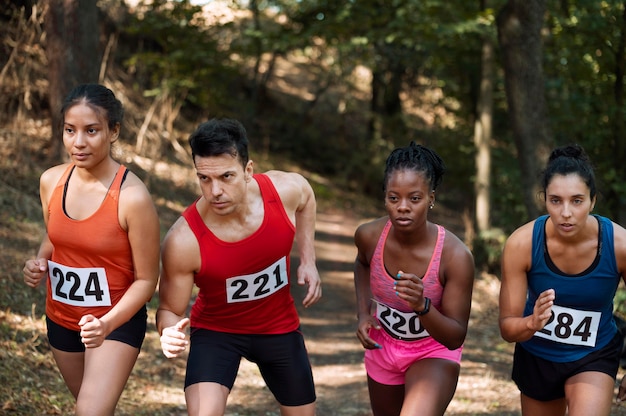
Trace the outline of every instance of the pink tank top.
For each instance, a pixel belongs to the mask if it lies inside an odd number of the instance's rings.
[[[370,264],[370,283],[373,299],[376,301],[403,312],[412,312],[412,308],[403,300],[398,297],[393,289],[394,279],[385,268],[383,257],[385,243],[392,223],[388,221],[382,231],[372,258]],[[431,298],[431,307],[440,308],[443,289],[439,279],[439,271],[442,251],[446,232],[444,227],[437,225],[438,231],[437,241],[426,272],[422,279],[424,286],[424,296]]]

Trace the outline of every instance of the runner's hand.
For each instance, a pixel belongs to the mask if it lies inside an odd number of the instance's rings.
[[[23,269],[24,278],[24,282],[30,287],[35,288],[46,278],[48,270],[48,264],[47,259],[43,258],[27,260]]]
[[[619,386],[617,395],[616,399],[617,403],[619,403],[626,399],[626,388],[625,384],[626,380],[626,374],[622,379]]]
[[[322,295],[321,280],[317,269],[314,265],[306,267],[302,265],[300,265],[297,270],[298,284],[302,286],[303,285],[308,284],[308,288],[307,293],[302,303],[304,307],[309,307],[319,301]]]
[[[78,324],[81,328],[80,332],[81,340],[86,348],[97,348],[102,344],[107,334],[104,322],[90,314],[88,315],[84,315],[80,320]]]
[[[530,330],[538,331],[544,328],[550,318],[552,313],[551,309],[554,303],[555,295],[554,289],[548,289],[540,294],[537,299],[534,306],[533,313],[527,325]]]
[[[162,350],[164,354],[167,358],[173,358],[177,357],[184,352],[189,343],[186,336],[185,329],[189,324],[190,322],[189,318],[184,318],[173,326],[164,328],[160,338]]]
[[[379,344],[374,341],[369,335],[370,329],[380,330],[380,326],[377,321],[375,317],[369,315],[363,318],[359,318],[357,331],[356,334],[364,348],[369,349],[376,349],[382,348]]]

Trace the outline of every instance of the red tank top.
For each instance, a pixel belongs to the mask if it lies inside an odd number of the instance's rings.
[[[66,214],[64,207],[67,184],[75,166],[70,164],[60,179],[52,193],[48,208],[49,218],[47,228],[48,236],[54,247],[49,265],[49,272],[46,311],[47,316],[54,322],[71,330],[79,330],[78,323],[83,315],[91,314],[99,318],[108,312],[121,298],[134,280],[134,270],[131,249],[127,233],[119,224],[118,213],[118,204],[120,189],[127,170],[124,166],[120,167],[101,205],[94,214],[84,220],[74,220]]]
[[[200,246],[201,266],[194,279],[199,291],[191,312],[191,326],[215,331],[244,334],[279,334],[294,331],[299,327],[299,320],[290,291],[290,254],[295,234],[295,228],[285,211],[279,196],[270,179],[265,174],[255,174],[254,178],[259,186],[264,205],[264,218],[258,230],[245,239],[235,242],[225,242],[219,239],[207,228],[196,207],[197,201],[188,207],[182,214],[196,237]]]

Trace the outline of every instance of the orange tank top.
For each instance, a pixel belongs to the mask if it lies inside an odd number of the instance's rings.
[[[60,179],[52,193],[48,208],[48,221],[47,230],[49,238],[53,245],[53,250],[49,265],[48,287],[46,306],[46,314],[53,322],[72,330],[79,330],[78,322],[83,315],[91,314],[99,318],[108,312],[121,298],[134,280],[134,271],[131,248],[127,232],[120,226],[118,216],[118,205],[121,186],[128,171],[125,166],[120,167],[103,201],[97,211],[89,217],[82,220],[76,220],[69,217],[65,210],[65,200],[68,183],[75,166],[70,164]]]

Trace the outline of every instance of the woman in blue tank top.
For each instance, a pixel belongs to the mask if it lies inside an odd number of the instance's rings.
[[[541,183],[547,213],[517,229],[506,242],[502,260],[502,278],[500,294],[500,332],[505,341],[516,343],[513,363],[512,378],[520,390],[522,415],[609,415],[623,341],[613,318],[613,299],[618,285],[626,269],[626,230],[608,219],[591,213],[596,202],[595,177],[591,163],[583,149],[576,144],[554,149],[549,158]],[[626,398],[626,391],[620,386],[618,400]]]

